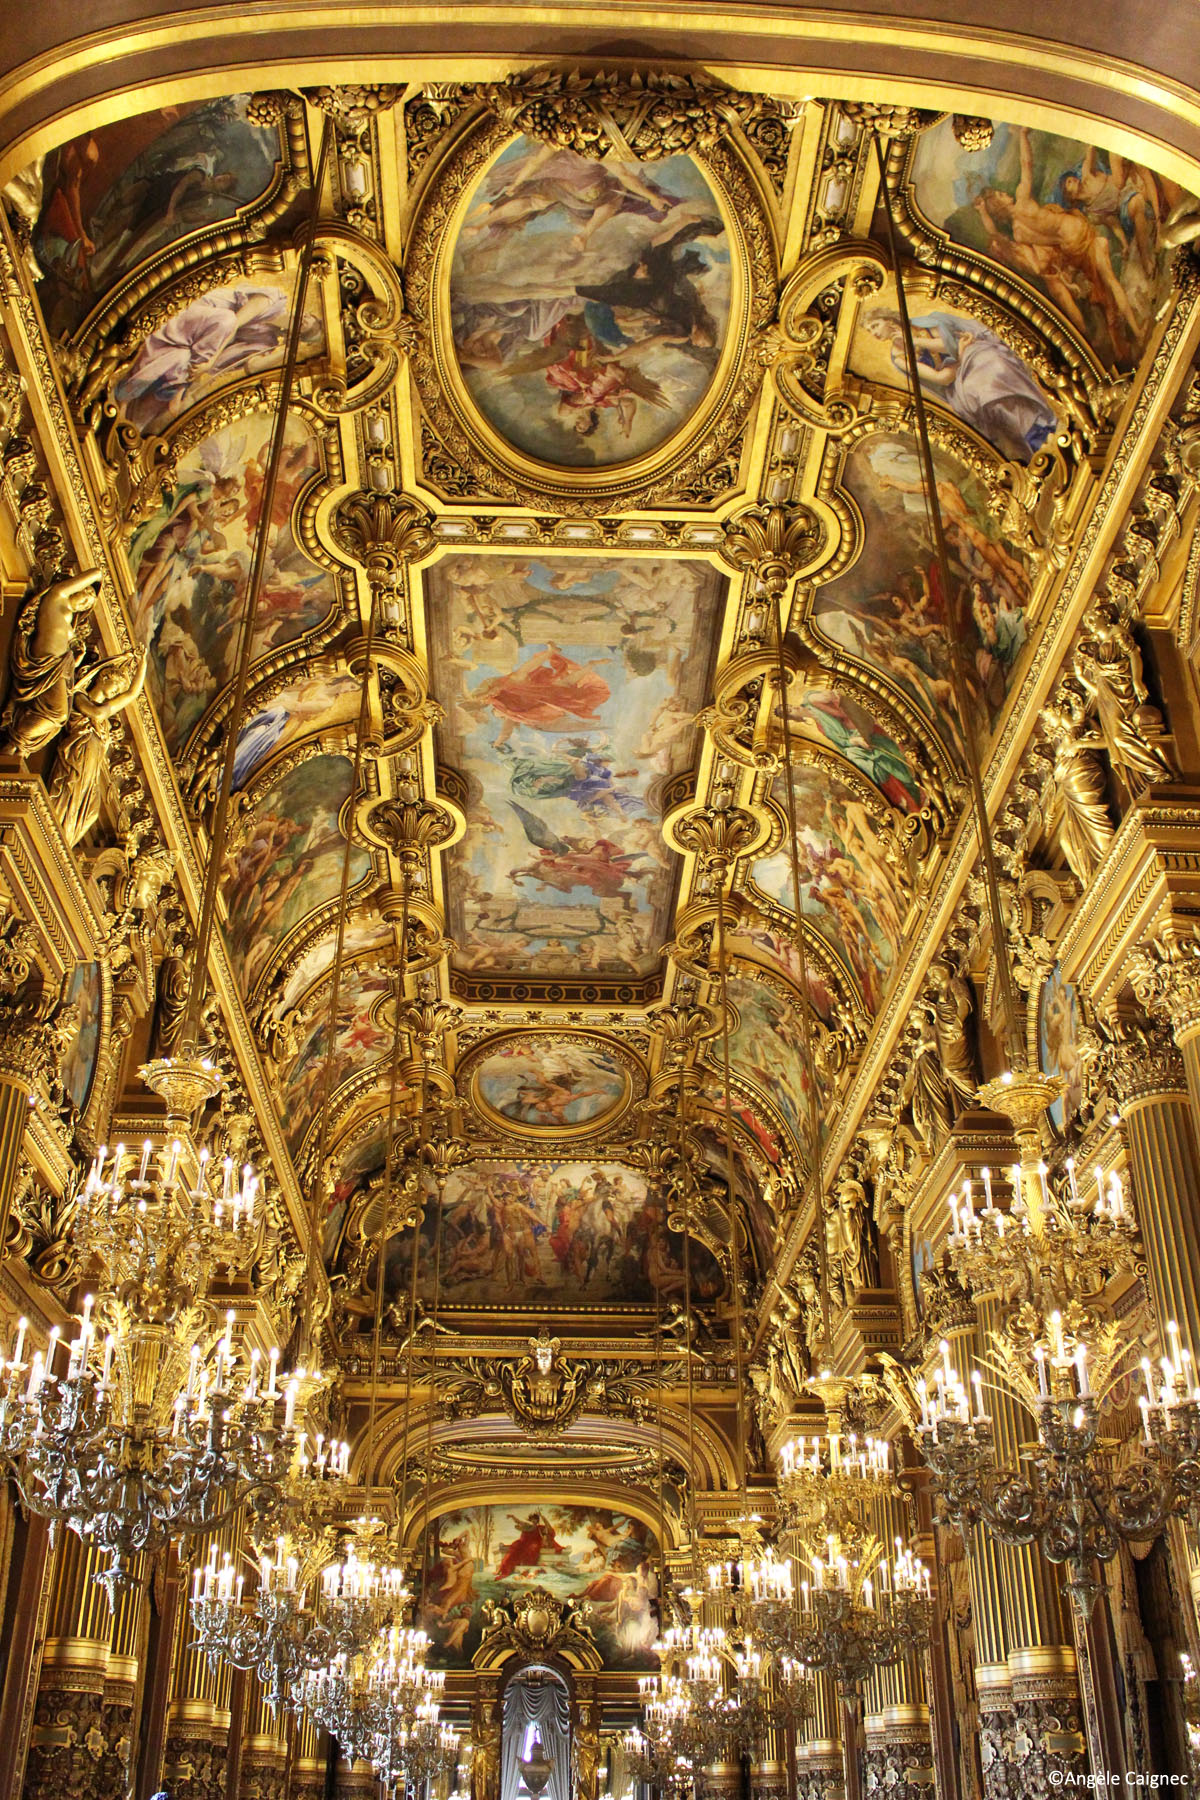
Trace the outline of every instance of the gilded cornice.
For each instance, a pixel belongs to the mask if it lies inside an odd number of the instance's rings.
[[[16,362],[28,381],[29,402],[62,508],[68,535],[79,550],[82,564],[106,571],[97,608],[109,652],[133,654],[136,649],[128,623],[128,597],[99,523],[99,509],[57,375],[47,353],[33,307],[23,287],[7,223],[0,223],[0,292],[6,304],[8,326]],[[233,1050],[245,1072],[259,1127],[280,1185],[283,1202],[298,1243],[307,1243],[307,1214],[286,1148],[273,1099],[264,1076],[236,974],[218,937],[214,939],[212,975],[230,1031]],[[152,802],[169,849],[177,858],[178,879],[193,917],[198,909],[203,869],[179,786],[151,702],[143,695],[126,715]]]
[[[984,777],[990,812],[995,819],[1015,778],[1040,713],[1138,499],[1147,468],[1163,435],[1174,435],[1171,408],[1200,345],[1200,289],[1190,280],[1179,292],[1162,326],[1148,378],[1124,411],[1110,444],[1106,464],[1071,556],[1041,608],[1038,643],[1015,686],[985,760]],[[907,1021],[934,952],[946,936],[973,870],[977,852],[972,821],[962,818],[947,848],[945,862],[925,903],[919,929],[908,940],[864,1054],[841,1103],[825,1157],[826,1172],[837,1170],[872,1103],[872,1097]],[[778,1279],[784,1282],[813,1226],[810,1205],[799,1213],[778,1256]]]

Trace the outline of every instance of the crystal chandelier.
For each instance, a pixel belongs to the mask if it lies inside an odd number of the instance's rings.
[[[407,1781],[418,1785],[455,1771],[462,1748],[457,1733],[439,1718],[444,1675],[425,1666],[429,1640],[422,1631],[394,1626],[352,1656],[344,1652],[306,1677],[298,1704],[305,1706],[316,1723],[336,1738],[346,1759],[371,1761],[387,1792]]]
[[[1019,1470],[998,1459],[993,1419],[984,1407],[982,1373],[971,1368],[965,1381],[952,1364],[949,1343],[941,1342],[941,1362],[932,1391],[924,1381],[917,1386],[921,1413],[916,1429],[922,1453],[934,1476],[947,1515],[965,1537],[980,1522],[1003,1543],[1039,1546],[1049,1561],[1065,1565],[1067,1590],[1083,1618],[1088,1618],[1102,1586],[1093,1566],[1115,1556],[1122,1540],[1150,1540],[1172,1516],[1200,1521],[1200,1388],[1189,1383],[1190,1354],[1179,1344],[1177,1327],[1169,1326],[1174,1356],[1162,1359],[1161,1375],[1144,1360],[1143,1436],[1130,1461],[1117,1467],[1110,1444],[1100,1438],[1100,1405],[1107,1391],[1126,1368],[1128,1343],[1120,1325],[1097,1325],[1091,1341],[1070,1331],[1055,1311],[1042,1332],[1022,1346],[1007,1335],[993,1333],[991,1372],[1037,1423],[1037,1444],[1023,1454]]]
[[[1000,1206],[989,1169],[982,1170],[984,1204],[978,1209],[970,1181],[951,1201],[950,1260],[963,1285],[977,1294],[1001,1295],[1002,1317],[989,1331],[982,1368],[956,1369],[946,1340],[932,1377],[916,1381],[915,1435],[947,1516],[966,1536],[979,1523],[1003,1543],[1040,1546],[1048,1560],[1064,1566],[1070,1599],[1086,1621],[1102,1588],[1094,1566],[1115,1556],[1121,1542],[1150,1540],[1172,1516],[1196,1519],[1200,1505],[1200,1395],[1191,1358],[1173,1322],[1168,1327],[1170,1353],[1157,1370],[1143,1358],[1142,1437],[1118,1465],[1118,1444],[1100,1434],[1103,1403],[1135,1359],[1139,1325],[1105,1316],[1108,1284],[1136,1267],[1138,1233],[1118,1176],[1096,1168],[1093,1183],[1082,1186],[1069,1159],[1063,1188],[1052,1182],[1045,1164],[1028,1155],[1010,1170],[1010,1204]],[[1058,1090],[1046,1076],[1025,1072],[1001,1077],[982,1091],[981,1100],[1009,1113],[1027,1152],[1036,1141],[1037,1119]],[[1004,1395],[1032,1419],[1038,1436],[1017,1467],[1003,1454],[984,1397],[987,1386]]]
[[[886,1440],[842,1432],[831,1425],[825,1433],[802,1436],[784,1443],[779,1451],[778,1491],[785,1514],[792,1527],[809,1531],[820,1528],[828,1520],[856,1515],[870,1501],[887,1493],[892,1486],[891,1449]],[[834,1385],[830,1376],[820,1378],[829,1386]]]
[[[1116,1275],[1133,1270],[1137,1255],[1137,1228],[1116,1172],[1107,1177],[1096,1167],[1094,1195],[1078,1184],[1074,1159],[1066,1159],[1068,1192],[1064,1203],[1052,1189],[1046,1164],[1040,1161],[1027,1180],[1019,1163],[1010,1169],[1011,1204],[1007,1213],[997,1203],[990,1169],[982,1168],[983,1206],[976,1211],[974,1185],[969,1179],[950,1200],[951,1228],[947,1242],[952,1263],[963,1284],[977,1294],[998,1293],[1010,1301],[1039,1305],[1050,1295],[1059,1307],[1096,1301]],[[1004,1106],[1013,1087],[1026,1085],[1001,1079],[993,1103]]]
[[[295,1703],[305,1673],[329,1663],[341,1650],[354,1647],[337,1642],[336,1621],[321,1616],[318,1597],[321,1568],[331,1559],[333,1549],[328,1532],[295,1530],[276,1539],[275,1554],[263,1553],[258,1560],[256,1588],[248,1601],[244,1596],[244,1579],[228,1553],[218,1569],[215,1547],[205,1568],[195,1570],[190,1608],[196,1646],[213,1659],[222,1659],[236,1668],[255,1670],[262,1687],[263,1697],[272,1708]]]
[[[798,1585],[792,1617],[783,1628],[776,1646],[793,1662],[809,1670],[828,1672],[844,1696],[853,1696],[874,1670],[926,1647],[932,1614],[929,1571],[896,1539],[896,1557],[889,1564],[877,1539],[866,1537],[856,1551],[832,1533],[827,1537],[825,1558],[813,1553],[810,1558],[811,1577]]]
[[[246,1355],[234,1344],[232,1311],[222,1317],[211,1292],[217,1279],[243,1277],[263,1247],[267,1224],[254,1173],[191,1149],[190,1114],[217,1090],[219,1079],[209,1065],[166,1060],[143,1069],[144,1078],[167,1101],[169,1141],[156,1150],[147,1140],[138,1159],[122,1147],[98,1153],[80,1195],[75,1240],[97,1271],[97,1296],[87,1296],[71,1342],[52,1330],[46,1352],[24,1362],[26,1325],[19,1321],[13,1353],[0,1367],[0,1449],[28,1507],[105,1550],[108,1564],[98,1576],[110,1592],[131,1582],[138,1553],[154,1553],[175,1539],[209,1533],[251,1495],[265,1505],[304,1444],[295,1415],[297,1383],[279,1378],[277,1350],[264,1371],[259,1350]]]

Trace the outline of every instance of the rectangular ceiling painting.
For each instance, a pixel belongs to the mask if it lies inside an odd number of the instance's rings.
[[[448,714],[439,732],[438,756],[468,780],[467,834],[449,856],[447,913],[460,968],[625,977],[657,969],[670,906],[675,869],[660,834],[663,781],[687,767],[696,752],[695,713],[702,707],[725,578],[700,559],[455,555],[435,565],[425,580],[435,694]]]

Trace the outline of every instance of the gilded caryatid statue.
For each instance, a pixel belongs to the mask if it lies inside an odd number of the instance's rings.
[[[1087,694],[1077,683],[1068,680],[1061,683],[1053,700],[1043,709],[1042,720],[1054,750],[1051,818],[1067,862],[1082,887],[1086,887],[1115,835],[1107,801],[1107,778],[1101,754],[1107,745],[1104,734],[1091,718]]]
[[[94,608],[102,576],[99,570],[92,569],[57,582],[28,596],[22,606],[10,655],[10,685],[0,725],[8,746],[25,759],[48,746],[67,724],[75,695],[78,670],[85,651],[77,622]]]
[[[103,780],[115,716],[135,701],[144,686],[147,658],[144,649],[141,654],[116,656],[94,667],[76,688],[65,735],[58,749],[50,795],[68,844],[76,846],[99,817]]]
[[[863,1288],[874,1285],[876,1277],[873,1247],[871,1243],[866,1188],[852,1173],[844,1172],[837,1181],[834,1194],[834,1204],[826,1215],[827,1260],[831,1290],[849,1304]]]
[[[1142,656],[1129,627],[1112,601],[1097,602],[1088,617],[1088,633],[1075,652],[1073,671],[1095,705],[1100,729],[1113,767],[1134,797],[1149,783],[1172,780],[1175,772],[1161,741],[1164,731],[1161,713],[1152,705],[1144,678]]]
[[[929,1007],[938,1054],[954,1114],[975,1103],[976,1076],[968,1034],[973,1004],[970,987],[947,960],[938,959],[930,967],[928,981]]]

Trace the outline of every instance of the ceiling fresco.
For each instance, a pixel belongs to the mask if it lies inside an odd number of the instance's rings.
[[[794,770],[792,784],[803,914],[813,920],[851,971],[868,1011],[877,1011],[902,944],[904,921],[907,910],[906,877],[879,817],[858,792],[823,769],[802,765]],[[790,849],[755,864],[752,878],[760,891],[795,911]],[[787,801],[781,793],[777,802],[783,811]]]
[[[181,750],[236,667],[255,533],[259,521],[272,421],[268,413],[254,412],[212,433],[179,460],[177,485],[133,537],[128,558],[138,586],[133,619],[136,635],[150,647],[152,682],[171,749]],[[255,622],[254,653],[258,658],[294,642],[319,626],[339,602],[337,579],[314,561],[298,541],[292,514],[301,494],[320,473],[319,451],[307,421],[292,415],[275,495],[268,560]]]
[[[689,1282],[694,1301],[710,1305],[724,1289],[723,1275],[706,1247],[693,1243],[685,1272],[682,1236],[668,1230],[663,1205],[636,1171],[612,1162],[541,1162],[497,1158],[452,1174],[444,1187],[438,1232],[438,1203],[428,1202],[422,1223],[418,1270],[418,1297],[427,1302],[433,1299],[435,1266],[439,1271],[441,1309],[486,1310],[517,1307],[566,1312],[614,1305],[643,1308],[682,1297]],[[389,1294],[401,1296],[408,1287],[412,1238],[399,1237],[389,1247],[385,1280]]]
[[[969,313],[910,300],[910,318],[924,398],[933,407],[943,409],[978,435],[1007,460],[1027,464],[1057,432],[1056,414],[1036,375],[1021,355],[992,329]],[[877,295],[861,309],[848,359],[849,373],[880,386],[907,388],[907,365],[894,282],[890,277]]]
[[[455,555],[436,564],[426,581],[434,693],[448,715],[436,734],[440,758],[468,781],[466,837],[451,853],[447,877],[451,929],[460,966],[628,974],[655,969],[665,936],[676,871],[660,833],[663,782],[689,764],[697,739],[691,722],[703,703],[713,632],[726,582],[707,562],[682,560]]]
[[[179,416],[231,384],[278,368],[282,363],[294,288],[294,273],[233,282],[207,292],[146,334],[129,369],[115,384],[112,394],[126,416],[144,433],[165,431]],[[320,353],[325,343],[323,320],[309,295],[302,320],[299,353],[303,360]]]
[[[282,156],[278,127],[253,124],[247,117],[251,96],[238,95],[144,112],[76,138],[50,154],[40,175],[44,200],[34,231],[34,247],[43,276],[37,291],[48,326],[54,336],[67,334],[135,269],[180,240],[230,218],[269,189]]]
[[[1127,158],[1045,132],[998,123],[986,149],[965,152],[946,122],[921,137],[910,169],[911,203],[920,216],[954,243],[1020,277],[1050,302],[1103,363],[1132,368],[1145,344],[1166,288],[1166,258],[1159,245],[1160,228],[1184,194],[1176,184]]]
[[[253,992],[285,938],[310,912],[333,899],[340,889],[345,843],[341,814],[351,794],[351,760],[345,756],[317,754],[285,772],[254,800],[241,825],[240,839],[224,894],[230,945],[247,992]],[[356,887],[372,867],[368,852],[356,847],[351,854],[350,883]]]
[[[722,349],[730,304],[730,255],[720,205],[701,168],[688,156],[669,157],[647,169],[632,159],[599,162],[522,136],[504,151],[478,184],[456,235],[450,284],[454,344],[470,395],[506,442],[551,465],[588,467],[620,463],[650,453],[687,422],[709,385]]]
[[[521,1156],[546,1139],[586,1138],[590,1155],[629,1131],[662,1055],[643,1010],[680,980],[672,940],[704,889],[703,857],[671,821],[722,792],[766,822],[737,884],[746,906],[732,929],[738,1109],[777,1164],[781,1131],[798,1152],[807,1128],[796,999],[804,978],[847,1079],[909,951],[916,878],[952,824],[962,733],[950,699],[948,630],[966,646],[976,734],[986,740],[1035,644],[1029,620],[1053,571],[1053,508],[1084,477],[1061,392],[1131,366],[1147,347],[1169,278],[1162,223],[1181,198],[1170,183],[1140,166],[1083,145],[997,123],[984,149],[959,144],[948,119],[892,143],[887,171],[920,258],[910,299],[956,594],[936,576],[867,140],[848,112],[813,102],[803,127],[838,149],[839,183],[789,188],[799,136],[721,135],[684,153],[638,123],[637,148],[598,150],[502,124],[488,90],[463,89],[450,127],[416,95],[392,102],[354,124],[356,202],[339,175],[322,201],[323,233],[301,320],[296,381],[234,764],[240,802],[224,910],[229,944],[295,1155],[306,1154],[326,1088],[345,1149],[339,1181],[385,1103],[398,864],[379,838],[352,848],[343,987],[331,1064],[324,1012],[333,958],[366,614],[359,541],[336,522],[354,486],[388,496],[411,486],[426,545],[394,588],[369,686],[369,769],[353,807],[421,794],[459,821],[418,870],[425,1002],[453,1000],[465,1011],[445,1041],[445,1092],[465,1130]],[[72,333],[72,381],[89,406],[99,395],[130,436],[101,443],[131,580],[130,635],[149,649],[148,696],[193,806],[216,790],[297,261],[293,228],[321,116],[294,96],[194,100],[98,128],[63,144],[23,178],[49,339]],[[807,953],[800,968],[782,785],[754,773],[759,748],[780,729],[752,672],[754,584],[725,534],[762,493],[818,508],[791,624],[811,657],[789,699]],[[846,330],[816,336],[820,294],[841,294]],[[705,725],[719,670],[732,737]],[[407,132],[409,172],[386,166],[395,137],[387,105]],[[806,255],[820,253],[823,288],[803,289]]]
[[[859,551],[847,572],[819,588],[812,607],[815,628],[830,642],[877,671],[959,749],[962,739],[955,724],[947,628],[958,630],[967,649],[968,676],[984,731],[1002,707],[1027,632],[1026,613],[1031,592],[1028,559],[1012,548],[982,486],[964,463],[944,450],[936,451],[934,464],[953,577],[961,584],[958,617],[949,621],[931,543],[915,440],[898,432],[883,432],[865,437],[849,452],[842,475],[845,491],[855,503],[862,521]]]
[[[1163,235],[1181,194],[1150,169],[1068,139],[999,123],[907,116],[885,147],[950,560],[943,593],[922,485],[869,117],[857,103],[720,91],[669,131],[623,62],[592,111],[586,77],[423,84],[179,99],[65,138],[20,179],[22,320],[69,412],[79,492],[94,493],[107,577],[57,658],[19,638],[11,688],[33,712],[30,761],[54,805],[69,759],[44,750],[83,694],[92,784],[74,806],[82,881],[110,883],[114,843],[143,843],[125,775],[140,758],[170,826],[172,901],[146,913],[145,943],[184,962],[193,868],[208,854],[226,749],[233,789],[209,1027],[242,1075],[292,1219],[320,1219],[328,1329],[362,1394],[381,1271],[380,1383],[395,1399],[400,1367],[521,1356],[546,1322],[575,1356],[725,1355],[740,1301],[769,1307],[776,1268],[797,1265],[811,1224],[814,1107],[828,1177],[842,1172],[886,1065],[954,1029],[955,982],[925,991],[930,945],[963,894],[968,734],[994,784],[1080,581],[1069,545],[1107,529],[1105,468],[1156,405],[1179,282]],[[433,1509],[424,1620],[443,1660],[462,1667],[480,1642],[484,1604],[539,1582],[588,1602],[610,1665],[641,1669],[653,1630],[652,1534],[620,1505],[616,1475],[605,1505]],[[236,675],[287,334],[310,207],[312,255],[245,695],[231,744]],[[90,963],[71,988],[83,1015],[62,1076],[82,1113],[113,1071],[102,1050],[126,976]],[[137,1056],[157,1055],[171,1012],[144,945]],[[1042,1054],[1069,1071],[1074,1029],[1062,982],[1044,998]],[[488,1432],[432,1406],[425,1425],[464,1457]],[[146,683],[112,699],[95,668],[146,652]],[[951,634],[963,650],[970,701],[965,727],[952,699]],[[1081,690],[1075,724],[1100,734],[1103,696]],[[336,1016],[330,1021],[343,868],[348,868]],[[314,208],[312,181],[327,120],[334,154]],[[736,1180],[726,1163],[725,1023]],[[46,543],[33,505],[21,542]]]

